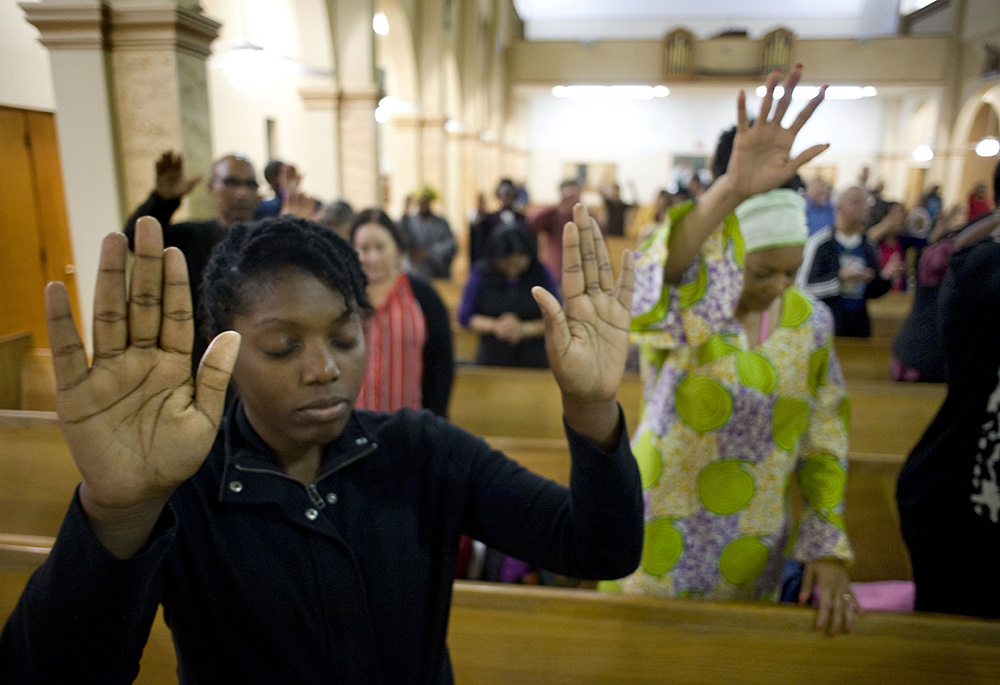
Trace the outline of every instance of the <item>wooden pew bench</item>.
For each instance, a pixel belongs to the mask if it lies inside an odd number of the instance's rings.
[[[590,591],[456,582],[448,638],[456,683],[578,685],[721,683],[761,684],[804,683],[960,684],[994,682],[1000,666],[1000,622],[941,616],[871,613],[856,622],[852,634],[831,639],[810,629],[816,614],[796,607],[717,603],[605,595]]]
[[[906,685],[925,683],[940,685],[992,682],[1000,666],[1000,622],[959,617],[912,614],[871,613],[855,622],[852,634],[831,639],[811,630],[814,612],[794,607],[614,596],[591,591],[455,582],[447,641],[457,683],[590,684],[736,682],[750,684],[873,682]],[[176,684],[176,663],[172,641],[161,611],[155,619],[135,683],[142,685]],[[46,551],[24,553],[20,564],[3,551],[0,539],[0,621],[6,621],[34,567],[43,562]]]
[[[549,370],[490,367],[460,367],[457,371],[449,409],[451,422],[479,435],[548,438],[563,438],[561,396]],[[886,454],[908,454],[936,413],[945,395],[945,386],[935,384],[910,384],[848,379],[848,390],[851,401],[851,450],[855,452]],[[618,394],[630,432],[637,424],[642,391],[639,376],[627,375]]]
[[[0,410],[16,410],[21,408],[23,360],[26,352],[33,346],[31,333],[21,332],[0,337]]]
[[[851,380],[866,380],[889,381],[890,377],[891,341],[876,339],[866,339],[841,337],[835,339],[835,350],[845,377]]]

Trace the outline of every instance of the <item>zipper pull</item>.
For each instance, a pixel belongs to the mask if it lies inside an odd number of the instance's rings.
[[[315,484],[311,483],[305,486],[309,497],[313,505],[317,509],[322,509],[326,507],[326,502],[320,494]]]

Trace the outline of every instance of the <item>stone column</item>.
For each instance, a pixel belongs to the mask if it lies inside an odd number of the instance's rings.
[[[356,208],[362,208],[381,205],[378,156],[378,141],[374,111],[381,96],[379,89],[375,86],[368,88],[344,89],[340,97],[338,146],[341,152],[342,167],[340,171],[344,198]]]
[[[76,268],[77,289],[80,296],[81,332],[86,345],[90,346],[93,299],[101,240],[109,232],[120,230],[123,216],[119,190],[119,169],[116,158],[115,124],[108,76],[105,29],[108,12],[104,3],[98,0],[79,0],[72,3],[46,1],[21,3],[26,20],[40,31],[40,43],[49,50],[57,113],[56,122],[66,200],[67,215]]]
[[[447,179],[446,172],[447,165],[446,150],[446,133],[444,127],[447,118],[441,116],[434,117],[424,117],[422,121],[422,177],[424,182],[444,193]]]
[[[212,41],[217,37],[220,23],[206,17],[197,9],[182,7],[171,1],[118,0],[111,5],[110,20],[111,67],[126,203],[129,208],[138,205],[151,191],[156,160],[162,151],[171,149],[183,153],[186,174],[209,174],[213,158],[206,67]],[[203,183],[191,193],[182,206],[193,217],[212,217],[215,212]]]
[[[300,88],[299,93],[304,108],[308,113],[310,130],[315,130],[319,139],[333,138],[333,146],[331,151],[332,159],[328,160],[334,181],[328,191],[330,197],[322,196],[323,201],[343,198],[342,156],[339,141],[340,122],[339,107],[341,93],[338,87],[331,85],[325,86],[311,86]]]
[[[443,193],[443,187],[426,178],[423,172],[422,130],[423,120],[418,113],[395,113],[386,125],[392,128],[384,143],[393,146],[391,150],[382,151],[390,161],[391,169],[390,196],[390,214],[400,217],[405,209],[404,198],[423,183],[427,183],[439,194]]]

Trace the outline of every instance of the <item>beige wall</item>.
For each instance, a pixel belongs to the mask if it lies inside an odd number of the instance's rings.
[[[0,105],[18,108],[51,111],[55,111],[55,102],[48,51],[38,43],[38,32],[26,22],[17,0],[0,0],[0,66]]]

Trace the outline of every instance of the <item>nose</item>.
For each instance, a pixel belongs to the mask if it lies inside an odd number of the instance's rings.
[[[335,351],[330,344],[323,342],[309,345],[302,357],[303,370],[303,382],[307,384],[322,383],[329,383],[339,378],[341,372],[336,357]]]

